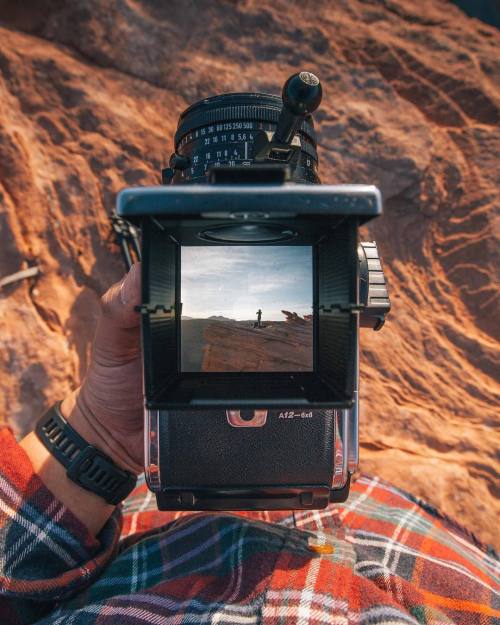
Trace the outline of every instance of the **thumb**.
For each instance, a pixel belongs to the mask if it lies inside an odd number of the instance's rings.
[[[141,263],[135,263],[121,281],[112,286],[101,298],[101,305],[102,315],[105,320],[112,323],[116,327],[125,329],[138,326],[140,321],[140,315],[135,311],[135,307],[140,304],[141,280]]]
[[[134,307],[140,303],[140,263],[136,263],[131,268],[127,275],[119,282],[112,286],[101,298],[101,310],[94,339],[92,363],[97,364],[120,365],[138,357],[140,353],[140,334],[139,330],[140,316]]]

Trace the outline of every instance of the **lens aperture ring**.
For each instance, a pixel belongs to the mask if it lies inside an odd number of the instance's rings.
[[[268,162],[273,161],[284,166],[289,163],[290,179],[296,182],[319,183],[318,170],[318,156],[316,146],[316,136],[312,116],[306,116],[293,140],[301,142],[298,154],[294,151],[274,149],[272,155],[267,153],[283,109],[283,102],[281,97],[275,95],[259,93],[227,93],[201,100],[187,108],[180,116],[177,130],[174,141],[176,155],[172,169],[175,173],[171,178],[172,184],[201,183],[206,182],[209,171],[217,167],[226,168],[257,165],[261,162],[260,155]]]
[[[251,132],[255,136],[260,132],[271,129],[271,124],[265,124],[270,128],[260,128],[248,131],[242,139],[230,139],[231,133],[227,132],[208,132],[208,127],[203,127],[205,134],[201,134],[202,129],[199,128],[185,135],[180,141],[177,146],[177,153],[184,155],[205,153],[208,149],[206,146],[210,144],[220,160],[224,152],[232,151],[231,148],[233,144],[238,146],[241,141],[246,141]],[[301,150],[304,154],[311,158],[318,164],[318,156],[317,151],[312,143],[308,141],[306,137],[300,136]],[[241,160],[253,160],[255,156],[253,149],[253,141],[248,141],[247,148],[247,152],[245,156],[241,155]]]
[[[242,124],[241,129],[245,129],[244,122],[269,122],[273,124],[277,124],[280,114],[280,109],[266,106],[252,105],[238,105],[236,106],[229,106],[211,109],[204,111],[196,111],[181,118],[179,126],[176,132],[174,140],[176,149],[183,136],[196,129],[207,126],[235,122]],[[305,120],[302,124],[299,130],[300,134],[305,135],[314,146],[317,142],[316,133],[311,123]]]

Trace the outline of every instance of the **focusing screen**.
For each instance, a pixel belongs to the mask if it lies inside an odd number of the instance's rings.
[[[308,246],[183,246],[181,250],[181,285],[182,319],[181,324],[182,372],[244,372],[313,371],[313,333],[312,248]]]

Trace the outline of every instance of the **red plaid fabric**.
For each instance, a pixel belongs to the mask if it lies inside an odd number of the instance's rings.
[[[30,462],[7,429],[0,433],[2,456],[0,463],[0,624],[87,624],[192,623],[293,625],[328,623],[336,625],[460,624],[467,625],[492,625],[500,622],[499,560],[494,551],[480,544],[470,533],[423,502],[376,478],[362,476],[353,483],[348,503],[317,511],[218,514],[157,512],[153,496],[142,482],[94,540],[78,520],[48,491],[32,470]]]

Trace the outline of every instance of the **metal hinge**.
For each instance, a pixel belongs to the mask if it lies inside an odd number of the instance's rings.
[[[159,304],[155,305],[147,304],[143,304],[135,307],[134,309],[135,311],[145,315],[148,314],[153,314],[159,312],[167,313],[172,315],[174,311],[174,307],[168,307],[168,308],[164,305]]]
[[[328,313],[335,311],[346,312],[360,312],[365,310],[365,306],[351,303],[346,304],[342,304],[331,304],[328,306],[320,305],[318,311]]]

